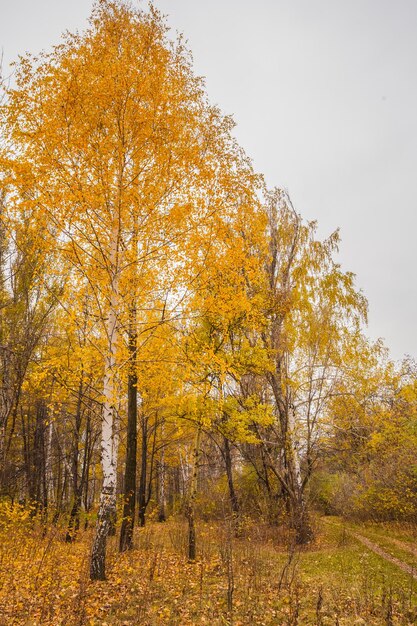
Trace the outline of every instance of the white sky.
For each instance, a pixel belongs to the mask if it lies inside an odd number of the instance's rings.
[[[156,0],[155,5],[167,14],[173,30],[183,32],[193,53],[196,73],[205,76],[209,98],[226,113],[232,113],[237,123],[236,136],[270,186],[284,186],[289,192],[296,208],[306,219],[318,219],[321,237],[341,227],[342,243],[340,257],[343,267],[357,273],[357,283],[364,291],[370,302],[369,334],[374,338],[383,336],[395,359],[407,353],[417,357],[417,244],[417,0],[212,0]],[[0,0],[0,45],[3,50],[5,66],[25,50],[36,52],[58,42],[62,30],[82,29],[91,10],[92,0]]]

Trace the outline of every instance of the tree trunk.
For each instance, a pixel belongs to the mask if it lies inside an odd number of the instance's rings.
[[[49,418],[47,428],[46,455],[46,466],[45,470],[46,474],[46,487],[47,497],[49,508],[54,499],[54,478],[53,473],[52,452],[53,430],[53,423],[52,418]]]
[[[234,488],[233,473],[231,453],[229,440],[224,436],[224,456],[229,492],[230,502],[232,513],[233,525],[235,534],[237,535],[239,531],[239,525],[238,521],[240,510],[238,498]]]
[[[269,377],[276,404],[277,413],[279,418],[282,442],[282,457],[284,470],[282,478],[282,485],[284,492],[287,512],[290,526],[294,530],[297,544],[303,545],[311,541],[314,535],[310,522],[307,505],[304,494],[304,485],[302,480],[299,447],[297,436],[297,428],[294,409],[288,397],[283,393],[282,374],[282,358],[277,358],[276,369]]]
[[[119,547],[120,553],[133,548],[133,533],[135,517],[136,500],[137,430],[137,374],[136,361],[137,343],[136,320],[136,311],[132,306],[130,319],[129,340],[129,349],[131,362],[128,377],[128,413],[126,457],[124,481],[124,505]]]
[[[90,576],[92,580],[105,580],[105,566],[107,537],[110,531],[116,508],[117,460],[118,445],[117,418],[115,405],[117,388],[116,381],[116,357],[118,330],[117,310],[118,304],[118,260],[119,234],[119,221],[115,214],[111,236],[110,264],[112,271],[110,290],[110,303],[106,326],[108,349],[105,360],[104,377],[104,396],[101,439],[101,457],[103,480],[96,530],[92,549],[90,569]]]
[[[308,543],[313,539],[314,535],[309,516],[307,504],[305,499],[301,472],[299,448],[299,444],[297,436],[294,407],[290,405],[287,412],[287,440],[284,448],[286,472],[289,487],[287,491],[288,504],[287,509],[289,514],[290,524],[295,532],[296,544],[303,545]]]
[[[158,521],[162,522],[166,521],[166,482],[164,456],[164,451],[162,449],[161,458],[158,464]]]
[[[75,418],[75,423],[73,447],[72,471],[73,485],[73,502],[70,515],[66,537],[66,542],[71,542],[75,539],[75,535],[79,526],[79,521],[78,516],[81,503],[81,495],[79,481],[79,451],[81,431],[82,411],[83,385],[83,372],[81,372],[80,380],[78,388],[77,404]]]
[[[190,485],[187,509],[188,529],[188,557],[190,561],[194,561],[196,558],[196,541],[195,518],[195,502],[197,493],[198,479],[198,470],[200,450],[201,432],[201,426],[198,424],[196,435],[193,456],[193,464]]]
[[[114,387],[111,368],[113,364],[113,356],[107,360],[107,364],[104,389],[106,399],[104,405],[102,428],[102,458],[103,484],[100,496],[100,502],[95,537],[93,542],[90,575],[92,580],[105,580],[105,564],[107,537],[111,528],[113,513],[116,507],[116,460],[113,453],[113,441],[114,407],[112,403],[114,391]]]
[[[46,486],[45,430],[45,424],[47,413],[46,405],[42,400],[36,403],[36,417],[33,444],[33,456],[32,454],[33,464],[31,470],[33,474],[32,481],[32,497],[34,501],[34,514],[42,510],[44,516],[48,506]]]
[[[138,510],[139,525],[144,528],[146,520],[145,516],[146,510],[147,470],[148,435],[147,418],[142,414],[141,425],[142,436],[141,439],[141,469],[138,494],[138,504],[139,512]]]

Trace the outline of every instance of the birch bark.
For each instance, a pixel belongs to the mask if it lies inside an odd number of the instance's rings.
[[[110,266],[111,270],[110,299],[106,328],[107,342],[107,352],[105,356],[105,363],[103,393],[104,397],[101,438],[101,459],[103,479],[96,530],[92,550],[90,570],[90,577],[94,580],[105,580],[105,562],[107,538],[110,531],[116,507],[117,460],[118,444],[116,398],[117,385],[116,376],[116,355],[118,339],[118,326],[117,311],[119,296],[119,250],[120,228],[118,216],[115,216],[111,233],[110,250]]]

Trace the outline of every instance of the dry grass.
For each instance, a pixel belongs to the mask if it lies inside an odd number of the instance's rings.
[[[27,519],[10,521],[1,527],[0,568],[0,626],[100,626],[209,624],[214,625],[292,625],[417,624],[414,597],[414,583],[401,572],[347,537],[338,529],[324,526],[313,546],[301,552],[291,547],[290,537],[285,531],[251,521],[244,523],[241,538],[235,539],[227,522],[199,525],[199,558],[194,564],[186,560],[186,529],[182,519],[171,520],[164,524],[154,523],[136,533],[136,550],[124,555],[116,554],[116,539],[110,539],[107,582],[90,583],[88,579],[88,558],[92,536],[90,531],[81,533],[78,542],[69,545],[64,542],[64,529],[48,527],[46,534],[40,523]]]

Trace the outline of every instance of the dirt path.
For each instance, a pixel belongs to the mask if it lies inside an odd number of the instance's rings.
[[[383,550],[381,547],[367,538],[351,530],[347,529],[347,533],[348,532],[367,548],[375,553],[385,560],[395,565],[404,572],[408,574],[417,581],[417,569],[407,564]],[[403,543],[398,540],[392,540],[396,543],[403,545]]]
[[[413,567],[390,554],[384,550],[377,544],[366,537],[358,533],[351,529],[344,527],[345,531],[370,550],[385,560],[393,564],[416,580],[417,580],[417,567]],[[391,537],[386,537],[395,545],[402,549],[410,552],[417,557],[417,548],[399,540]],[[329,522],[326,523],[335,524],[335,522]]]
[[[399,548],[408,552],[412,554],[417,557],[417,547],[413,546],[408,543],[392,537],[388,537],[389,541],[391,542]]]

